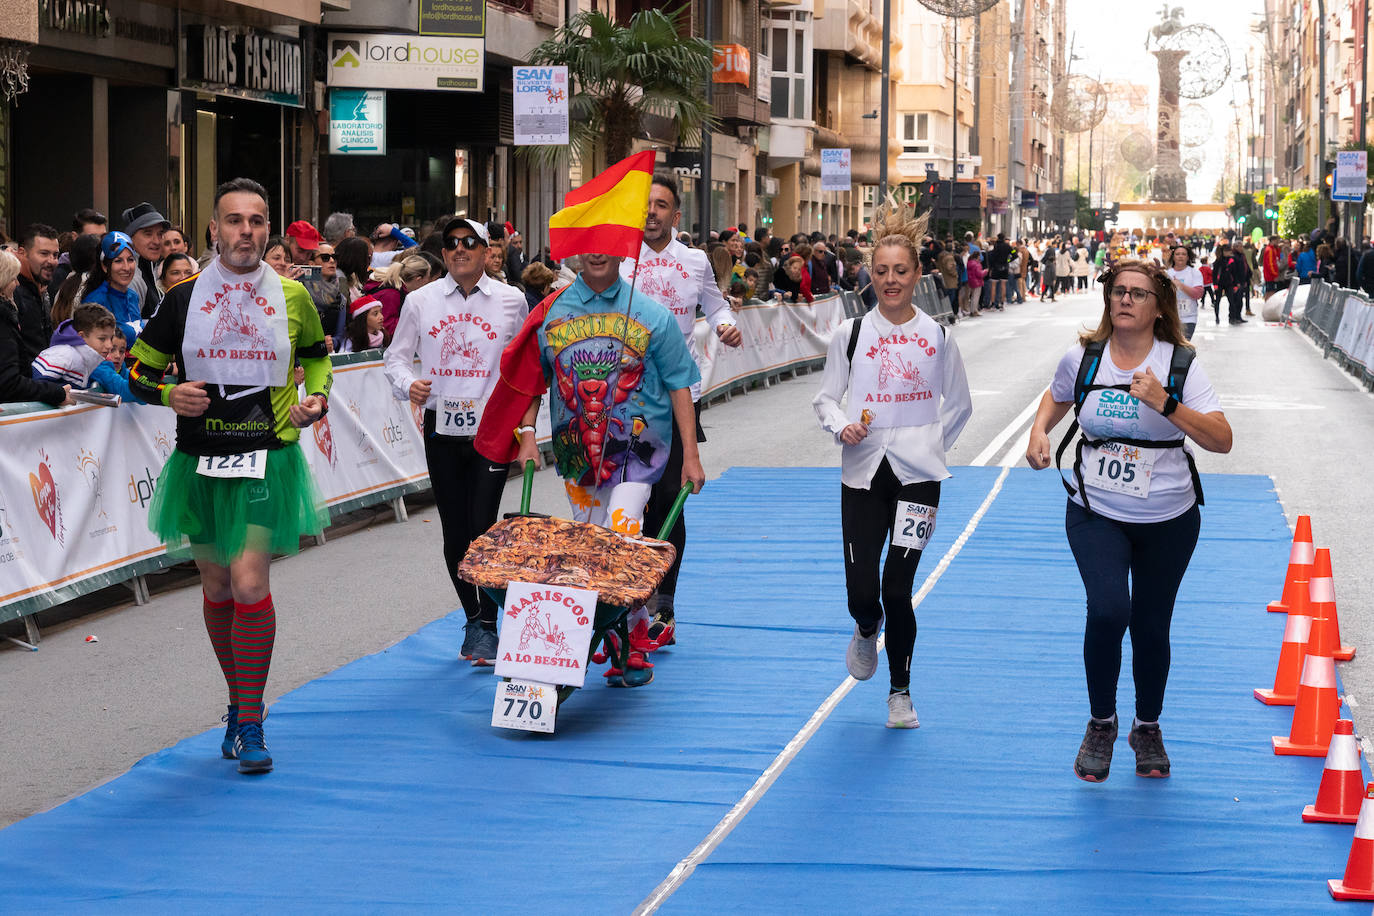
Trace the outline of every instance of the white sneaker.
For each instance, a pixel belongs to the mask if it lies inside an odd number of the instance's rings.
[[[905,693],[889,694],[888,701],[889,715],[886,724],[887,728],[901,728],[914,729],[920,726],[909,695]]]
[[[854,629],[854,633],[846,653],[846,663],[849,674],[857,680],[861,681],[870,679],[876,671],[878,663],[877,650],[878,636],[882,629],[883,619],[881,617],[877,628],[870,637],[862,637],[857,623]]]

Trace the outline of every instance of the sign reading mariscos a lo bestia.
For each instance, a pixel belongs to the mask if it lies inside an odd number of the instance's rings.
[[[483,92],[484,39],[433,37],[391,34],[358,34],[332,33],[329,38],[328,86],[382,89],[418,89]]]

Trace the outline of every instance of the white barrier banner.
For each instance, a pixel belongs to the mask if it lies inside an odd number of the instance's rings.
[[[422,414],[409,403],[394,398],[381,361],[336,366],[328,416],[303,433],[300,444],[326,502],[331,507],[350,500],[428,478],[421,431]]]
[[[703,354],[699,364],[703,378],[703,397],[725,391],[751,377],[785,371],[795,363],[825,357],[832,333],[847,319],[843,302],[839,295],[805,303],[756,302],[745,305],[734,313],[744,342],[737,348],[726,347],[703,319],[698,319],[695,329],[698,352]]]
[[[147,516],[156,481],[175,438],[175,416],[170,409],[144,405],[126,405],[116,408],[89,406],[0,418],[0,608],[166,553],[163,546],[148,530]]]

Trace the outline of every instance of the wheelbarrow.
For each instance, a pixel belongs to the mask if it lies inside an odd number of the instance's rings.
[[[627,619],[629,611],[646,603],[670,568],[676,556],[675,548],[666,540],[692,490],[691,483],[683,485],[656,539],[629,536],[598,526],[530,512],[535,464],[531,461],[525,464],[520,511],[506,515],[472,543],[457,569],[458,576],[487,592],[504,610],[508,583],[521,582],[592,589],[598,593],[585,669],[602,654],[621,674],[606,678],[611,687],[639,687],[652,681],[652,670],[628,667],[630,646]],[[557,698],[560,705],[577,687],[557,685]]]

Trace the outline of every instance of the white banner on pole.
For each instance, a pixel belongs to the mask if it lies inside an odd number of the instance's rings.
[[[1331,195],[1331,200],[1358,202],[1363,200],[1368,180],[1367,151],[1339,151],[1336,155],[1336,164]]]
[[[821,149],[821,191],[849,191],[851,187],[851,150],[847,148],[841,149]]]
[[[569,141],[568,97],[569,93],[568,68],[564,66],[546,67],[529,67],[515,66],[513,70],[513,100],[514,142],[516,146],[535,145],[566,145]]]

